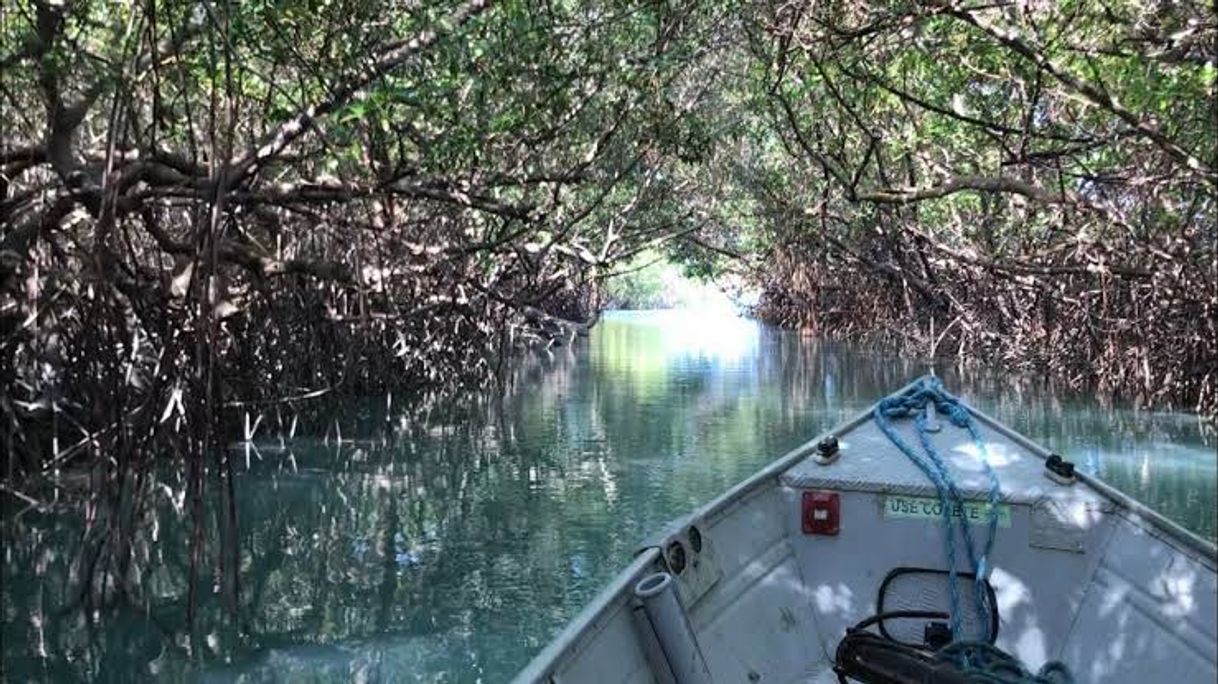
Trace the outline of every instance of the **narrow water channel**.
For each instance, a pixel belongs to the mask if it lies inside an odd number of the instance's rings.
[[[342,441],[322,435],[256,439],[238,483],[241,573],[241,624],[233,629],[216,599],[206,604],[194,639],[184,632],[185,535],[170,495],[160,505],[164,522],[147,551],[150,571],[139,607],[104,611],[92,625],[71,603],[71,562],[80,522],[30,512],[4,521],[3,680],[136,681],[151,679],[256,682],[300,681],[499,682],[508,680],[629,558],[647,534],[750,474],[762,465],[927,370],[920,364],[811,340],[740,319],[687,311],[607,314],[588,340],[523,362],[514,391],[486,423],[432,416],[425,430],[406,430],[382,397],[339,408]],[[998,372],[943,372],[947,386],[1018,430],[1065,455],[1207,538],[1214,539],[1218,462],[1213,438],[1194,416],[1101,407],[1091,397],[1053,393],[1034,382],[1018,382]]]

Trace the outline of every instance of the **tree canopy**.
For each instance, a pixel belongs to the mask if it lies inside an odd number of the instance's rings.
[[[214,406],[339,387],[447,386],[453,377],[486,377],[502,351],[533,332],[528,322],[547,312],[583,318],[591,307],[587,286],[619,260],[698,228],[696,214],[682,204],[670,167],[696,162],[709,144],[697,117],[710,86],[696,77],[716,44],[720,10],[691,6],[568,3],[544,5],[313,1],[304,2],[192,3],[17,2],[5,11],[5,64],[4,236],[5,348],[10,417],[35,409],[108,414],[80,419],[94,430],[110,426],[147,435],[176,396]],[[134,389],[116,401],[93,402],[124,383]],[[35,434],[17,430],[7,435],[35,452]]]
[[[744,171],[742,185],[765,212],[765,233],[784,267],[771,271],[765,310],[827,331],[891,329],[899,337],[919,338],[921,348],[1059,374],[1140,400],[1205,410],[1215,406],[1216,233],[1215,18],[1201,3],[1009,3],[929,2],[776,4],[749,34],[751,101],[764,141],[780,149]]]

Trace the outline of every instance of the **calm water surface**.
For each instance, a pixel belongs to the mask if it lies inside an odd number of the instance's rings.
[[[627,562],[643,537],[794,447],[927,370],[925,366],[808,340],[736,318],[685,312],[607,314],[587,341],[521,363],[514,389],[501,407],[476,420],[433,416],[423,423],[398,416],[383,397],[341,406],[334,417],[343,433],[279,440],[269,428],[238,454],[243,467],[238,483],[241,574],[240,619],[235,627],[214,595],[204,603],[194,635],[184,627],[186,529],[174,505],[175,484],[166,483],[155,535],[149,530],[140,551],[146,571],[139,606],[101,610],[93,623],[71,607],[71,569],[81,522],[70,516],[9,515],[4,522],[3,680],[96,680],[502,682],[510,678]],[[1104,408],[1087,397],[1065,395],[991,372],[962,374],[940,370],[948,386],[985,410],[1207,538],[1214,539],[1218,463],[1214,441],[1194,416]]]

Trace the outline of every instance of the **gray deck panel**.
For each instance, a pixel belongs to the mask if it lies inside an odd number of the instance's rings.
[[[935,496],[938,492],[925,474],[893,444],[871,419],[839,436],[841,456],[827,467],[809,456],[780,475],[782,485],[800,489],[825,489]],[[1109,500],[1082,484],[1062,486],[1045,477],[1043,459],[998,432],[978,423],[989,460],[999,479],[1002,500],[1009,503],[1032,504],[1048,499],[1071,504],[1084,503],[1089,509],[1109,511],[1114,507]],[[947,462],[963,496],[972,499],[985,499],[990,486],[970,433],[940,418],[942,430],[931,435],[931,442]],[[923,453],[911,419],[892,422],[899,435],[919,454]]]

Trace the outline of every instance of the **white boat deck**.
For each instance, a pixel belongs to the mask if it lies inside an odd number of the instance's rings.
[[[1045,477],[1043,457],[989,426],[981,426],[982,438],[1001,487],[1001,500],[1010,506],[1010,521],[999,528],[989,566],[1001,616],[997,644],[1035,670],[1050,659],[1067,663],[1079,682],[1124,681],[1214,681],[1218,676],[1218,635],[1215,631],[1218,597],[1212,558],[1171,546],[1163,532],[1081,481],[1067,487]],[[826,467],[809,456],[788,469],[779,478],[790,511],[803,490],[833,490],[842,493],[842,531],[838,537],[803,536],[797,527],[789,533],[805,576],[822,648],[830,655],[847,627],[877,610],[877,587],[889,569],[900,566],[944,568],[943,527],[931,518],[902,519],[885,510],[885,499],[894,495],[937,497],[937,490],[908,458],[899,452],[871,420],[842,435],[841,458]],[[963,497],[985,501],[990,485],[968,432],[946,424],[931,440],[950,465]],[[919,444],[911,424],[905,420],[897,429],[910,445]],[[972,527],[980,547],[986,528]],[[969,569],[959,549],[958,570]]]
[[[679,594],[713,682],[838,682],[831,663],[846,628],[877,612],[880,586],[892,569],[910,567],[942,572],[946,567],[942,519],[931,513],[907,515],[895,504],[914,499],[937,500],[937,490],[908,458],[893,446],[866,414],[832,432],[841,444],[841,456],[828,466],[811,457],[818,437],[674,525],[649,548],[520,675],[518,682],[658,682],[632,621],[633,584],[646,574],[668,568],[664,552],[676,541],[688,546],[690,526],[697,527],[705,544],[677,579]],[[1214,682],[1218,677],[1218,585],[1215,548],[1089,477],[1065,486],[1044,476],[1045,451],[977,413],[983,441],[1000,482],[1001,522],[988,568],[1000,618],[996,644],[1034,670],[1050,659],[1066,662],[1078,682]],[[931,439],[949,463],[963,497],[984,502],[990,485],[969,433],[940,418],[942,429]],[[830,537],[803,533],[801,498],[809,490],[836,492],[840,502],[840,532]],[[946,605],[942,589],[928,585],[896,598],[885,609]],[[894,421],[909,445],[919,445],[910,421]],[[970,570],[966,553],[958,548],[957,569]],[[980,544],[986,526],[979,521],[970,529]]]
[[[802,489],[826,489],[846,491],[896,493],[932,497],[937,496],[936,488],[912,461],[899,452],[875,423],[869,420],[839,437],[841,456],[829,466],[821,465],[812,457],[805,458],[781,474],[781,484]],[[1080,502],[1111,509],[1112,502],[1086,486],[1061,486],[1044,476],[1044,459],[995,429],[980,423],[978,427],[991,466],[999,479],[1002,500],[1010,503],[1031,504],[1047,499],[1065,502]],[[987,499],[989,482],[973,440],[966,430],[956,428],[940,417],[941,430],[929,436],[932,443],[948,464],[963,496],[980,500]],[[920,452],[921,447],[911,420],[892,422],[893,427],[906,443]]]

